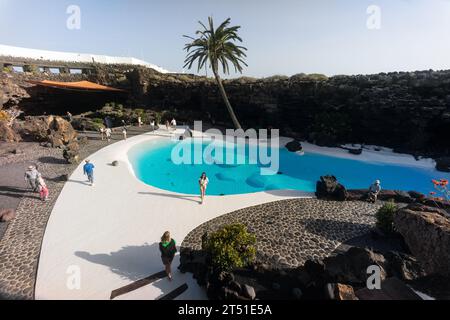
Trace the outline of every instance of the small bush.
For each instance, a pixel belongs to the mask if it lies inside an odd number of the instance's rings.
[[[226,225],[210,235],[204,240],[202,245],[208,256],[214,268],[221,271],[229,271],[235,268],[247,266],[254,261],[256,254],[256,237],[252,234],[248,232],[246,226],[239,224],[234,224],[230,225]]]
[[[2,71],[6,73],[12,73],[13,71],[13,70],[12,66],[4,66]]]
[[[156,125],[161,124],[162,119],[163,115],[162,113],[158,112],[156,113],[155,114],[155,123]]]
[[[39,73],[39,69],[38,66],[34,65],[24,65],[23,68],[24,72],[28,72],[36,74]]]
[[[376,214],[376,226],[382,230],[383,232],[390,233],[394,232],[394,214],[397,212],[398,208],[396,204],[392,201],[388,201],[384,206],[380,208]]]
[[[100,118],[93,118],[92,121],[93,122],[97,124],[99,124],[103,125],[103,120]]]

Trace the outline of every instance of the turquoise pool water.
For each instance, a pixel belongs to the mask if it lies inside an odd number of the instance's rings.
[[[350,189],[367,188],[375,179],[381,179],[383,189],[403,190],[407,191],[414,190],[427,193],[433,190],[431,179],[450,178],[450,174],[441,173],[431,169],[361,161],[328,156],[315,153],[307,153],[302,156],[290,152],[283,148],[279,149],[279,169],[276,175],[261,175],[261,164],[249,164],[248,148],[245,152],[245,164],[175,164],[172,160],[172,150],[179,143],[189,143],[192,152],[190,158],[194,159],[195,150],[204,151],[209,143],[164,141],[143,143],[132,148],[128,154],[131,163],[137,178],[149,185],[162,189],[185,194],[199,194],[198,179],[202,172],[206,172],[210,181],[207,192],[210,195],[220,195],[243,194],[264,191],[287,189],[314,192],[316,183],[320,176],[330,174],[335,175],[341,183]],[[228,151],[233,151],[242,155],[236,148],[228,147]]]

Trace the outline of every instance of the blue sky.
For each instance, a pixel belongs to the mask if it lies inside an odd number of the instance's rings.
[[[181,72],[185,55],[183,34],[193,35],[198,26],[197,20],[206,21],[211,14],[218,23],[230,16],[233,24],[242,25],[241,35],[248,50],[247,66],[242,75],[259,77],[278,74],[289,75],[298,73],[351,74],[362,74],[392,71],[407,71],[431,69],[450,69],[450,0],[305,0],[166,0],[162,1],[150,0],[0,0],[0,44],[4,44],[41,49],[126,56],[133,56],[161,66],[172,71]],[[81,10],[81,30],[70,30],[66,28],[67,15],[66,10],[69,5],[78,5]],[[380,29],[367,29],[369,15],[366,11],[370,5],[377,5],[381,11]]]

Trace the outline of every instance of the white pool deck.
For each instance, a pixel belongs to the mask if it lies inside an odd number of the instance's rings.
[[[82,170],[83,163],[77,168],[65,185],[50,216],[43,241],[38,269],[35,294],[35,299],[110,299],[112,291],[149,276],[163,270],[158,247],[160,236],[168,229],[179,246],[190,231],[201,224],[213,218],[242,208],[278,200],[296,197],[308,197],[312,195],[296,191],[280,191],[262,192],[251,194],[207,197],[205,204],[200,206],[198,197],[174,193],[146,185],[135,177],[126,154],[130,148],[142,142],[169,139],[170,134],[164,129],[157,132],[141,135],[107,146],[89,157],[95,165],[95,187],[88,186]],[[190,287],[176,299],[206,299],[206,295],[189,273],[181,274],[176,268],[179,264],[178,254],[173,264],[174,281],[170,282],[165,278],[114,299],[158,299],[185,283]],[[304,143],[304,150],[348,158],[433,168],[434,162],[428,159],[417,161],[411,156],[394,154],[389,150],[377,151],[364,150],[363,155],[357,156],[337,148],[322,148]],[[119,160],[119,166],[115,167],[110,165],[113,160]],[[199,132],[194,132],[194,136],[199,136]],[[283,138],[282,143],[289,141]]]
[[[147,185],[135,178],[128,161],[127,152],[131,147],[145,141],[161,139],[168,139],[165,129],[155,133],[149,133],[118,142],[102,149],[89,157],[95,168],[95,187],[87,185],[81,163],[65,185],[50,216],[43,241],[38,269],[35,293],[35,299],[89,299],[110,299],[112,291],[163,270],[158,247],[160,236],[169,229],[179,245],[188,233],[197,226],[215,217],[246,207],[283,199],[310,195],[296,191],[286,191],[264,192],[248,195],[208,196],[204,205],[199,205],[199,197],[179,194],[163,190]],[[174,281],[170,282],[165,278],[115,299],[157,299],[185,283],[190,287],[176,299],[206,299],[205,291],[198,286],[190,273],[182,274],[177,271],[179,255],[173,263]],[[120,164],[116,167],[110,165],[113,160],[118,160]],[[77,278],[80,284],[77,288]]]

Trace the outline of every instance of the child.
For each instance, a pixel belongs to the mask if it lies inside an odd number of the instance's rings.
[[[85,164],[83,167],[83,173],[88,176],[88,180],[91,184],[91,186],[94,186],[94,170],[95,166],[89,161],[91,160],[85,160]]]
[[[45,182],[42,177],[39,177],[38,180],[39,191],[41,200],[44,201],[48,201],[49,192],[48,187],[47,187]]]

